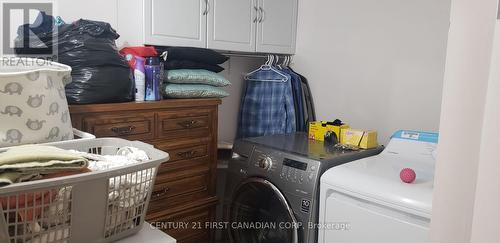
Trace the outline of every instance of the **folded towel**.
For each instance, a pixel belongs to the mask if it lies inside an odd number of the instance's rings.
[[[42,175],[36,173],[30,174],[25,174],[18,172],[0,172],[0,187],[12,184],[18,182],[28,181],[40,179],[42,178]],[[1,197],[0,200],[1,202]]]
[[[44,175],[65,172],[80,171],[84,168],[88,168],[88,160],[76,153],[50,146],[36,145],[25,145],[12,148],[3,153],[0,153],[0,187],[19,182],[27,181],[40,178]]]

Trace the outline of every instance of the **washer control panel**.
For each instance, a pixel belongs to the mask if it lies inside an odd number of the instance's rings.
[[[251,157],[251,165],[253,165],[254,174],[266,177],[271,177],[279,180],[286,184],[292,183],[298,188],[306,188],[310,185],[315,185],[319,169],[319,162],[301,158],[293,155],[273,150],[263,148],[255,149]]]
[[[317,167],[316,165],[294,160],[288,158],[284,158],[281,170],[280,177],[286,181],[295,182],[301,184],[305,182],[309,183],[313,181],[317,172]]]

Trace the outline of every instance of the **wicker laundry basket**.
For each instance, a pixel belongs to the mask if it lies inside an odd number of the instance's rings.
[[[50,145],[64,149],[69,149],[104,155],[114,155],[122,147],[135,147],[144,151],[148,154],[150,160],[128,166],[124,166],[104,171],[96,171],[82,174],[50,179],[15,184],[0,188],[0,242],[16,243],[20,242],[41,243],[87,243],[112,242],[138,232],[142,228],[154,183],[157,170],[160,164],[168,160],[170,155],[145,143],[114,138],[101,138],[97,139],[81,139],[52,143]],[[0,153],[7,150],[0,149]]]

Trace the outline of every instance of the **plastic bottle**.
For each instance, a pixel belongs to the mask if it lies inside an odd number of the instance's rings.
[[[153,101],[160,100],[161,98],[160,94],[161,72],[161,68],[159,59],[156,57],[149,57],[147,58],[146,59],[145,69],[146,81],[146,93],[145,100],[148,101]]]
[[[144,101],[145,99],[145,64],[144,66],[145,59],[141,57],[136,56],[135,58],[136,60],[134,72],[135,86],[136,90],[135,97],[135,101]]]

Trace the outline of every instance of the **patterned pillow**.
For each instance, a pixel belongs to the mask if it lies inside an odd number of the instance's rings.
[[[220,75],[210,71],[198,69],[199,70],[189,69],[179,69],[177,70],[169,70],[167,74],[167,82],[171,83],[186,84],[203,84],[215,86],[219,87],[223,87],[231,84],[230,82]]]
[[[22,144],[52,142],[73,139],[73,134],[69,111],[64,88],[65,84],[71,82],[71,69],[69,66],[46,62],[46,66],[14,67],[0,66],[0,147],[8,147]],[[41,63],[35,62],[34,66]]]
[[[165,97],[168,98],[221,98],[229,96],[227,92],[220,88],[208,85],[194,84],[167,84],[165,87]]]

